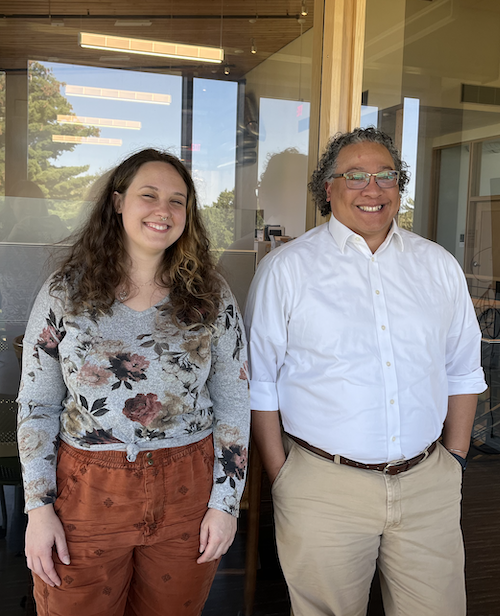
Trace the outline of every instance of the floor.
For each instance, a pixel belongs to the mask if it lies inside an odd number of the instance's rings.
[[[467,556],[468,616],[500,616],[500,455],[488,455],[477,452],[472,457],[464,479],[463,502],[463,526]],[[275,553],[272,522],[272,509],[268,490],[264,486],[259,540],[260,562],[255,599],[254,616],[290,616],[286,589]],[[22,555],[22,520],[11,520],[15,527],[10,526],[7,538],[0,538],[0,613],[4,616],[23,616],[35,614],[31,596],[30,577]],[[239,531],[234,545],[221,564],[202,616],[244,616],[243,600],[245,541],[245,514],[243,513]],[[375,580],[373,587],[368,616],[383,616],[379,587]],[[13,487],[7,485],[5,489],[9,511],[11,513],[16,495]]]

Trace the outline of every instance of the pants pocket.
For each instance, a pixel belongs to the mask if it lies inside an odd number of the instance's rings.
[[[77,461],[73,459],[71,455],[66,452],[63,447],[60,447],[58,453],[56,474],[57,492],[57,497],[54,506],[56,513],[60,514],[61,510],[64,509],[65,505],[74,491],[78,483],[77,472]]]
[[[282,481],[284,476],[287,474],[292,458],[295,456],[296,448],[293,444],[286,458],[284,463],[280,469],[271,487],[271,492],[274,492],[279,485]]]

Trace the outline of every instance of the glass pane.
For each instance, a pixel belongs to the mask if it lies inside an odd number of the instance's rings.
[[[261,208],[266,207],[268,222],[276,220],[286,233],[297,235],[305,231],[306,193],[314,6],[301,0],[276,0],[272,2],[166,2],[140,3],[121,0],[109,0],[90,4],[60,3],[51,3],[14,2],[8,16],[2,15],[0,42],[0,108],[0,396],[15,398],[19,383],[19,369],[13,346],[14,339],[25,332],[26,322],[38,290],[55,266],[70,239],[59,248],[52,245],[81,227],[106,180],[108,171],[131,153],[148,147],[167,149],[182,159],[193,175],[202,215],[221,269],[242,308],[258,261],[271,247],[271,240],[256,239],[256,233],[265,231]],[[81,47],[78,35],[97,32],[102,42],[101,48]],[[267,184],[271,185],[280,202],[264,204]],[[23,599],[25,584],[10,593],[17,606]],[[127,38],[127,53],[108,46],[118,42],[117,37]],[[219,613],[219,593],[207,606],[207,611]],[[235,612],[243,602],[243,586],[234,599]],[[221,63],[203,61],[214,54],[224,56]],[[188,58],[186,45],[196,46],[196,57]],[[154,55],[158,48],[173,50],[181,53]],[[273,155],[285,162],[277,166],[270,160]],[[296,191],[298,179],[297,165],[303,180]],[[276,208],[276,219],[271,212],[271,205]]]
[[[487,196],[500,195],[500,140],[489,140],[481,144],[480,182],[479,185],[479,196]]]
[[[259,169],[258,206],[265,224],[282,226],[284,235],[298,236],[305,231],[305,204],[307,196],[307,155],[308,149],[310,104],[306,102],[287,100],[261,98],[260,113],[261,132],[259,140],[259,148],[258,165]]]
[[[500,12],[498,2],[475,2],[471,0],[428,2],[413,0],[397,3],[386,0],[367,0],[362,118],[363,125],[376,124],[392,136],[410,167],[412,182],[403,200],[399,222],[423,236],[438,241],[456,257],[464,269],[484,337],[483,362],[490,388],[480,399],[476,439],[478,446],[500,451],[500,341],[500,137]]]
[[[36,16],[21,2],[16,10],[23,19],[3,19],[0,54],[8,71],[0,74],[0,332],[9,344],[7,363],[17,375],[17,363],[11,349],[12,337],[22,332],[33,298],[55,261],[46,262],[52,243],[66,237],[83,223],[109,169],[132,152],[147,147],[169,149],[191,168],[213,247],[242,305],[258,258],[270,248],[270,240],[255,244],[256,229],[262,230],[266,222],[261,215],[268,181],[282,198],[274,215],[266,204],[268,222],[276,220],[286,233],[295,236],[305,231],[306,181],[294,192],[290,173],[284,176],[279,166],[267,162],[273,155],[293,158],[301,171],[307,167],[309,107],[311,87],[313,2],[308,3],[308,14],[297,19],[301,9],[300,0],[259,3],[259,16],[248,20],[248,6],[224,3],[222,18],[219,4],[173,3],[166,8],[160,2],[148,8],[148,20],[133,18],[129,2],[115,1],[94,7],[91,19],[70,14],[56,20],[49,15]],[[80,47],[78,39],[79,32],[92,32],[129,38],[130,49],[140,41],[184,43],[225,52],[221,64],[186,59]],[[17,378],[4,379],[5,370],[0,371],[0,391],[15,393]],[[5,126],[13,137],[5,142]]]

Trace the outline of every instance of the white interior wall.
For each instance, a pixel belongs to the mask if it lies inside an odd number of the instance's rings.
[[[443,149],[441,156],[441,166],[439,182],[439,192],[438,215],[436,235],[436,241],[452,253],[463,267],[464,253],[464,242],[459,239],[465,234],[467,203],[469,163],[469,148],[466,144]]]

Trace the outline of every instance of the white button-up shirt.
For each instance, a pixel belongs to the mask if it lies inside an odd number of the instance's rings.
[[[271,253],[260,264],[249,293],[245,318],[249,342],[252,409],[267,411],[280,410],[285,430],[319,448],[364,463],[375,463],[414,457],[440,436],[447,411],[448,396],[483,392],[486,388],[480,361],[480,332],[463,273],[455,259],[441,246],[399,228],[394,222],[384,242],[373,255],[364,239],[332,217],[330,221]]]

